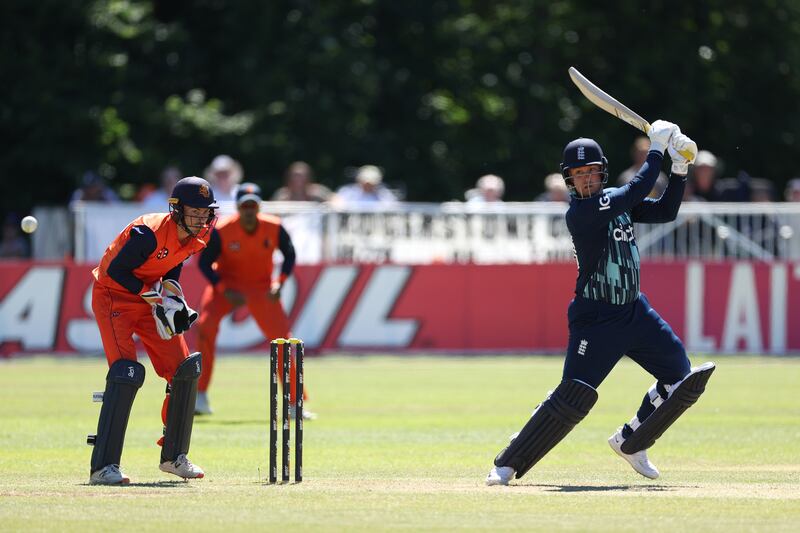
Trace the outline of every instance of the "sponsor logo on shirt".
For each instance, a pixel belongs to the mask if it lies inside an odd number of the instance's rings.
[[[615,227],[612,232],[612,236],[616,242],[632,242],[635,240],[633,227],[628,225],[623,227]]]

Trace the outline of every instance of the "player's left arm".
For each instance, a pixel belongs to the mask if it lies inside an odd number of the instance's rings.
[[[278,279],[273,281],[270,292],[270,296],[274,299],[279,299],[281,288],[292,272],[294,268],[296,260],[296,253],[291,238],[282,225],[279,225],[279,238],[278,247],[284,258],[280,274]]]
[[[667,188],[659,199],[646,198],[643,202],[633,208],[631,212],[633,222],[654,223],[670,222],[676,218],[683,198],[689,165],[693,160],[688,160],[680,152],[696,154],[697,150],[696,144],[686,134],[678,133],[673,136],[668,147],[668,152],[672,160],[671,174]]]

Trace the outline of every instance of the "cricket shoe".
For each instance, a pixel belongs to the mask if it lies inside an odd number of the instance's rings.
[[[197,393],[194,414],[199,415],[209,415],[214,413],[210,406],[207,392],[199,392]]]
[[[660,475],[658,470],[649,460],[647,456],[646,450],[641,450],[632,454],[627,454],[622,451],[621,447],[625,440],[622,436],[620,428],[616,433],[611,436],[608,440],[609,445],[616,453],[630,464],[636,472],[650,479],[656,479]]]
[[[91,474],[89,482],[90,485],[126,485],[130,483],[130,478],[120,470],[119,465],[114,464],[110,464]]]
[[[302,409],[303,416],[303,420],[314,420],[319,416],[315,413],[304,408]],[[293,403],[289,407],[289,417],[292,421],[296,419],[296,407]]]
[[[499,467],[495,465],[487,476],[485,481],[487,486],[491,486],[500,485],[507,486],[514,477],[516,472],[512,467],[504,466]]]
[[[175,461],[165,461],[159,465],[159,469],[164,472],[170,473],[185,479],[200,479],[204,477],[204,471],[198,466],[191,463],[186,454],[180,454]]]

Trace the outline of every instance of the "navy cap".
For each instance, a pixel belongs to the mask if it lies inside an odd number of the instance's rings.
[[[249,201],[254,201],[260,204],[262,200],[262,194],[261,189],[256,183],[243,183],[238,186],[236,194],[236,200],[237,206]]]
[[[204,179],[195,176],[191,176],[179,180],[173,189],[172,194],[168,201],[173,205],[179,205],[197,208],[216,208],[220,207],[215,203],[214,193],[209,183]]]

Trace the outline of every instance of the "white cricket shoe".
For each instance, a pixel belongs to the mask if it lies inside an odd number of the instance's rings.
[[[120,470],[119,465],[114,464],[110,464],[91,474],[89,484],[94,485],[125,485],[130,483],[130,478]]]
[[[164,472],[170,473],[185,479],[199,479],[204,477],[204,471],[198,466],[193,464],[185,454],[180,454],[175,461],[165,461],[159,465],[159,469]]]
[[[487,476],[485,481],[487,486],[491,486],[500,485],[507,486],[514,477],[517,472],[511,467],[505,466],[497,467],[495,465]]]
[[[622,436],[620,428],[616,433],[611,436],[608,440],[609,445],[616,453],[630,464],[636,472],[647,478],[652,479],[658,478],[660,474],[658,470],[649,460],[647,456],[646,450],[641,450],[632,454],[627,454],[622,451],[621,447],[625,440]]]
[[[208,415],[214,413],[210,406],[207,392],[202,392],[198,391],[196,398],[195,409],[195,414],[200,415]]]
[[[315,413],[304,408],[303,409],[303,420],[314,420],[319,416]],[[289,409],[289,417],[292,421],[296,419],[296,409],[295,404],[290,404]]]

